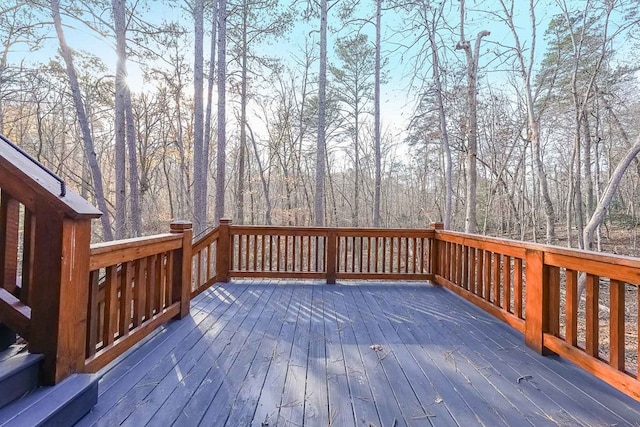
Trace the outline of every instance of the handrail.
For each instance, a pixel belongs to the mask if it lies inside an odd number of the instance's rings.
[[[0,138],[11,147],[38,167],[53,178],[59,182],[60,186],[60,192],[59,197],[66,197],[66,185],[63,179],[56,174],[26,152],[17,145],[12,142],[4,136],[5,135],[0,134]]]

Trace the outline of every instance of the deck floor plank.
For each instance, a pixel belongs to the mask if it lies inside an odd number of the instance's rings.
[[[98,402],[89,414],[79,421],[78,426],[99,425],[108,425],[113,424],[118,412],[113,408],[120,403],[132,402],[135,406],[140,404],[144,398],[155,386],[159,381],[158,377],[163,377],[173,369],[178,356],[187,354],[191,348],[202,336],[201,330],[206,329],[216,323],[216,316],[212,315],[216,308],[220,308],[219,299],[211,293],[202,293],[202,300],[208,299],[212,300],[201,311],[183,321],[173,322],[165,329],[167,337],[163,335],[156,335],[150,342],[143,345],[134,347],[127,355],[126,361],[131,357],[139,361],[125,372],[118,372],[114,379],[110,374],[119,367],[106,370],[105,374],[99,383],[99,397]],[[222,307],[222,315],[233,316],[234,312],[238,310],[239,304],[227,304]],[[243,284],[234,290],[239,300],[247,294],[248,286]],[[109,381],[109,386],[103,389],[103,380]],[[218,318],[218,325],[224,325],[222,319]]]
[[[517,366],[521,373],[511,377],[520,390],[526,390],[526,395],[533,397],[543,404],[547,418],[560,423],[575,423],[591,425],[614,425],[622,421],[617,415],[603,407],[596,409],[601,404],[592,400],[590,396],[585,395],[582,390],[576,387],[574,379],[568,380],[572,376],[560,377],[550,371],[547,366],[551,361],[530,351],[517,342],[517,336],[496,319],[490,317],[485,319],[485,314],[475,307],[465,302],[461,305],[444,307],[447,312],[454,313],[462,320],[466,330],[461,333],[458,328],[444,327],[450,336],[459,332],[466,342],[476,334],[480,337],[487,335],[473,319],[482,315],[483,323],[482,328],[490,327],[495,333],[490,335],[489,340],[500,337],[501,342],[513,344],[505,347],[494,356],[498,359],[499,366],[507,370]],[[465,350],[479,350],[483,346],[464,346]],[[564,362],[565,368],[574,368],[569,364]],[[486,350],[491,353],[491,344]],[[561,387],[558,383],[564,383]]]
[[[206,340],[196,354],[200,358],[191,372],[186,378],[193,377],[192,381],[196,385],[183,388],[187,393],[181,397],[178,407],[180,408],[173,424],[179,426],[198,424],[209,407],[217,392],[225,381],[237,381],[237,378],[227,377],[228,371],[240,353],[245,353],[243,346],[246,340],[273,293],[261,286],[250,287],[251,298],[234,317],[228,324],[230,327],[225,328],[216,335],[211,334],[211,339]]]
[[[340,286],[315,283],[249,280],[217,285],[193,300],[190,318],[169,323],[104,369],[98,405],[77,425],[98,425],[253,426],[415,426],[532,425],[536,426],[594,425],[640,426],[640,404],[563,360],[538,355],[524,346],[522,335],[446,290],[426,284],[349,282]]]
[[[380,426],[381,424],[377,406],[372,393],[369,376],[365,368],[364,361],[356,339],[352,321],[349,315],[349,309],[354,307],[347,304],[347,297],[348,288],[342,287],[333,291],[334,301],[334,308],[338,325],[339,339],[341,345],[346,372],[348,386],[355,419],[357,425],[369,425]]]
[[[306,379],[310,336],[312,286],[307,286],[302,289],[302,297],[299,308],[294,336],[292,350],[288,362],[286,377],[278,412],[277,425],[288,426],[294,426],[303,425],[304,415],[304,407],[306,394],[307,378]]]
[[[345,291],[345,302],[348,308],[347,313],[350,318],[355,336],[355,342],[362,358],[364,368],[368,378],[368,382],[378,413],[381,425],[404,425],[404,418],[400,407],[392,391],[392,386],[379,359],[378,352],[371,347],[382,344],[374,340],[370,337],[365,320],[361,315],[358,308],[361,302],[355,298],[351,288]]]
[[[354,423],[354,409],[347,376],[347,367],[340,337],[340,327],[342,315],[336,311],[335,304],[336,293],[330,288],[324,289],[324,323],[326,338],[326,354],[328,413],[330,425],[335,426],[347,426]]]
[[[199,376],[200,369],[204,367],[211,367],[210,358],[212,363],[220,355],[220,351],[211,351],[211,344],[217,344],[221,346],[233,337],[243,321],[251,315],[253,306],[262,307],[259,303],[262,292],[255,292],[250,289],[247,293],[247,303],[238,306],[238,311],[226,311],[227,316],[224,321],[214,323],[206,330],[200,329],[200,336],[196,343],[186,352],[177,350],[166,360],[175,362],[172,370],[166,371],[164,375],[142,401],[132,407],[128,416],[120,423],[125,425],[136,426],[146,425],[161,407],[165,411],[180,407],[185,400],[182,390],[188,392],[193,389],[199,378],[207,377],[206,373]],[[142,381],[153,383],[154,377],[150,376]],[[195,357],[189,357],[192,353]]]
[[[261,393],[265,386],[265,382],[271,363],[280,343],[280,337],[284,326],[282,314],[287,312],[290,304],[293,293],[293,288],[289,288],[284,292],[282,292],[283,297],[273,307],[272,317],[269,324],[266,328],[253,361],[250,366],[249,370],[233,403],[229,416],[226,421],[227,425],[247,426],[251,425]]]
[[[311,315],[309,337],[309,344],[306,379],[306,387],[303,424],[309,426],[329,426],[328,398],[327,357],[326,343],[327,337],[325,329],[324,294],[324,286],[313,287],[311,306]]]

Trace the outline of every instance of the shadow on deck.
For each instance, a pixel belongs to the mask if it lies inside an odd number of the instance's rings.
[[[445,289],[425,284],[355,282],[335,285],[265,281],[238,281],[213,287],[192,301],[191,317],[169,323],[101,371],[98,405],[77,425],[199,425],[209,426],[362,425],[369,426],[574,425],[640,425],[640,403],[558,357],[542,357],[525,347],[521,334]]]

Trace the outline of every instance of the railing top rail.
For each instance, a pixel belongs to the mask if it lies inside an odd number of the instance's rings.
[[[60,178],[23,151],[4,136],[0,135],[0,180],[3,189],[30,209],[35,207],[35,199],[39,197],[44,199],[53,207],[54,211],[58,211],[71,218],[96,218],[102,215],[100,211],[75,192],[63,187],[64,191],[61,191]]]
[[[473,241],[491,243],[513,248],[517,248],[541,251],[547,253],[583,259],[585,261],[595,261],[603,263],[640,269],[640,258],[614,254],[602,253],[586,250],[561,247],[559,246],[519,241],[502,238],[468,234],[460,232],[438,230],[435,235],[443,240],[447,240],[447,236],[456,237],[464,243],[472,244]]]
[[[180,234],[165,233],[160,235],[138,237],[125,239],[114,241],[96,243],[91,245],[90,250],[92,256],[121,250],[157,244],[168,241],[177,241],[182,239]]]
[[[395,233],[409,233],[432,234],[433,230],[426,228],[384,228],[362,227],[330,227],[326,226],[322,227],[314,226],[281,226],[249,225],[228,225],[235,232],[242,231],[242,232],[271,231],[275,231],[294,232],[298,231],[310,234],[312,233],[325,234],[329,232],[335,232],[339,234],[344,233],[382,233],[386,234]]]
[[[18,146],[12,142],[7,138],[4,135],[0,134],[0,140],[4,141],[8,145],[34,164],[34,165],[59,182],[60,186],[60,191],[59,196],[63,198],[66,194],[66,185],[63,179],[56,174],[30,155],[23,150]]]

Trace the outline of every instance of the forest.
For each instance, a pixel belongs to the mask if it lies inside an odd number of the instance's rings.
[[[640,0],[293,0],[50,0],[18,1],[0,0],[0,132],[57,174],[104,213],[94,228],[94,240],[111,240],[165,231],[171,219],[192,220],[197,235],[227,216],[237,224],[308,225],[358,227],[427,227],[430,222],[444,222],[446,229],[635,255],[640,253],[637,231],[640,220],[640,71],[636,55],[640,50]]]

